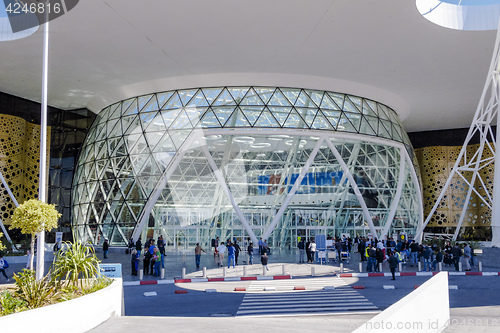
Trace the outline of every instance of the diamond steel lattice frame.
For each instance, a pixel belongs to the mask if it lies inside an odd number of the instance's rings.
[[[485,85],[471,125],[464,143],[458,157],[440,194],[422,226],[418,228],[417,235],[421,236],[425,227],[429,223],[444,197],[448,188],[452,182],[454,176],[458,175],[468,186],[466,198],[453,236],[453,240],[457,239],[473,193],[492,211],[491,225],[492,231],[492,246],[500,246],[500,216],[498,210],[500,203],[500,164],[496,151],[498,136],[498,112],[500,93],[500,80],[499,76],[500,68],[500,21],[492,58]],[[493,163],[495,164],[493,186],[483,177],[481,171]],[[466,149],[474,136],[479,136],[479,148],[469,155]],[[495,117],[497,122],[497,133],[496,140],[492,127]],[[478,193],[477,184],[482,191]],[[485,154],[486,151],[492,154]]]
[[[344,94],[307,89],[247,86],[204,88],[170,91],[132,98],[112,105],[103,110],[92,125],[81,151],[73,183],[73,228],[76,238],[98,244],[104,236],[115,244],[126,244],[129,238],[163,235],[169,244],[176,246],[181,237],[185,242],[208,244],[210,238],[231,236],[231,230],[237,228],[256,243],[258,237],[269,238],[274,245],[283,246],[291,241],[286,231],[296,226],[305,209],[318,218],[309,225],[323,227],[336,232],[364,230],[376,237],[399,231],[414,233],[423,222],[421,191],[415,166],[415,159],[410,142],[395,112],[386,106],[371,100]]]

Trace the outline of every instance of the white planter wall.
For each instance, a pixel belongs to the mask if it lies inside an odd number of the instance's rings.
[[[123,286],[122,279],[114,279],[113,283],[109,286],[103,289],[88,295],[83,296],[76,299],[36,309],[0,317],[0,326],[2,332],[22,332],[53,333],[83,333],[101,324],[111,317],[123,315]]]

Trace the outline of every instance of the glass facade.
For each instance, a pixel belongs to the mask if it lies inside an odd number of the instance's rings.
[[[80,239],[99,245],[105,236],[115,245],[126,244],[130,237],[157,237],[162,234],[171,249],[188,249],[198,242],[207,247],[214,237],[244,239],[267,238],[273,247],[295,246],[299,236],[355,234],[379,236],[405,232],[411,235],[422,221],[421,191],[415,170],[413,148],[394,110],[369,99],[339,93],[293,88],[259,87],[213,87],[170,91],[136,97],[111,105],[100,112],[88,133],[80,153],[73,182],[73,233]]]

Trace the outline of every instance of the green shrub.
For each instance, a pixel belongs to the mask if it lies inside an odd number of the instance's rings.
[[[60,291],[58,290],[57,285],[51,282],[46,276],[39,280],[36,280],[34,270],[23,269],[21,273],[14,274],[14,279],[15,279],[17,288],[15,294],[19,299],[25,302],[28,309],[33,309],[54,303],[58,301],[57,299],[60,295]]]
[[[92,248],[87,247],[79,242],[72,244],[67,244],[68,251],[59,251],[55,256],[50,272],[52,278],[65,285],[71,285],[76,288],[85,289],[87,284],[98,276],[100,276],[98,265],[100,261],[95,255]]]
[[[2,316],[23,311],[27,309],[26,302],[14,296],[8,289],[0,293],[0,316]]]

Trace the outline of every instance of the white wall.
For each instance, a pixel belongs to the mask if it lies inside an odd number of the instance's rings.
[[[448,277],[447,272],[440,272],[405,297],[362,325],[354,332],[358,333],[365,332],[441,332],[445,329],[450,319],[449,302]]]
[[[65,333],[83,333],[99,325],[111,317],[123,315],[123,286],[122,279],[114,279],[113,283],[109,286],[103,289],[88,295],[83,296],[76,299],[36,309],[0,317],[0,326],[2,332],[16,332]]]

